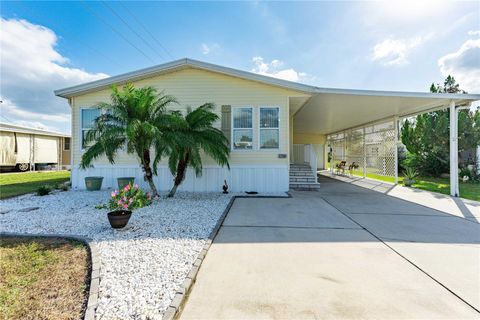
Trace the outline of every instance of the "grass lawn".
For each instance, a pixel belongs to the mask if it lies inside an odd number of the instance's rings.
[[[87,251],[84,245],[78,242],[57,238],[41,238],[1,237],[0,242],[0,314],[3,319],[81,319],[86,299],[86,282],[88,274],[88,268]]]
[[[450,183],[448,178],[420,177],[414,179],[417,181],[412,187],[433,192],[436,192],[448,195],[450,194]],[[480,183],[472,183],[470,182],[464,183],[460,181],[460,196],[463,198],[473,200],[480,201]],[[388,176],[384,176],[370,172],[368,167],[366,175],[369,178],[387,182],[394,183],[394,177]],[[354,170],[353,175],[363,177],[363,170]],[[399,184],[403,184],[403,176],[398,176]],[[327,163],[327,169],[329,166]]]
[[[37,188],[45,184],[53,186],[68,181],[70,178],[70,171],[39,171],[37,172],[15,173],[8,173],[0,174],[0,199],[8,198],[28,193],[36,192]]]
[[[450,182],[448,178],[420,177],[415,178],[416,182],[412,187],[433,192],[436,192],[448,195],[450,194]],[[472,183],[470,182],[464,183],[460,181],[459,187],[460,189],[460,196],[463,198],[473,200],[480,201],[480,183]],[[366,177],[373,179],[394,183],[394,177],[380,175],[371,173],[367,173]],[[403,184],[403,177],[399,175],[399,184]],[[363,173],[354,173],[354,175],[363,176]]]

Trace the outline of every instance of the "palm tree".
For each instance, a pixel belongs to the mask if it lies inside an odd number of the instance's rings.
[[[158,93],[154,87],[135,88],[132,84],[127,84],[121,91],[116,87],[112,87],[111,103],[101,103],[97,106],[102,110],[102,114],[95,119],[92,129],[87,132],[85,139],[85,145],[91,143],[82,157],[80,167],[85,168],[90,167],[92,162],[104,154],[112,165],[118,152],[125,147],[128,154],[136,154],[144,174],[144,179],[148,182],[154,197],[159,196],[153,180],[153,174],[157,174],[156,165],[158,161],[154,161],[153,171],[151,165],[151,152],[152,146],[158,155],[164,147],[164,136],[162,130],[167,127],[172,116],[166,113],[167,106],[177,102],[173,96]]]
[[[174,177],[174,184],[167,197],[173,197],[178,187],[183,181],[188,167],[192,167],[197,177],[202,175],[202,164],[201,151],[207,154],[223,167],[225,165],[230,169],[228,161],[229,153],[228,140],[220,130],[213,127],[213,123],[217,121],[220,117],[211,111],[215,108],[213,103],[207,103],[195,109],[188,108],[185,117],[179,112],[171,112],[172,117],[169,121],[170,125],[170,130],[165,131],[165,139],[168,143],[159,155],[169,155],[168,165],[171,172]]]

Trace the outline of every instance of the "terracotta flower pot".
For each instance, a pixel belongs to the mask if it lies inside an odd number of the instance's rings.
[[[133,185],[135,177],[120,177],[118,178],[117,179],[118,187],[119,189],[123,189],[124,187],[130,183]]]
[[[114,211],[108,212],[107,217],[108,215],[109,222],[112,228],[116,229],[120,229],[126,226],[131,216],[132,212],[133,211],[127,210],[116,210]]]
[[[91,177],[85,177],[85,181],[86,189],[89,191],[95,191],[100,190],[102,185],[103,179],[103,177],[93,176]]]

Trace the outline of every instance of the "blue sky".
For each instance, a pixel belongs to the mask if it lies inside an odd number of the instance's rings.
[[[325,87],[410,91],[426,91],[432,81],[441,82],[449,72],[455,76],[465,90],[480,94],[480,2],[420,2],[197,2],[21,2],[1,2],[2,25],[0,30],[1,50],[1,120],[68,132],[70,128],[68,106],[65,100],[54,97],[52,90],[75,84],[125,72],[184,57],[188,57],[231,67]]]

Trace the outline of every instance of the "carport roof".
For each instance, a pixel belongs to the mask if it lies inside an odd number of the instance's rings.
[[[317,92],[294,114],[294,131],[300,133],[328,134],[393,117],[403,117],[448,107],[452,100],[457,106],[468,105],[473,101],[480,100],[480,94],[444,94],[409,92],[376,91],[317,88]]]

